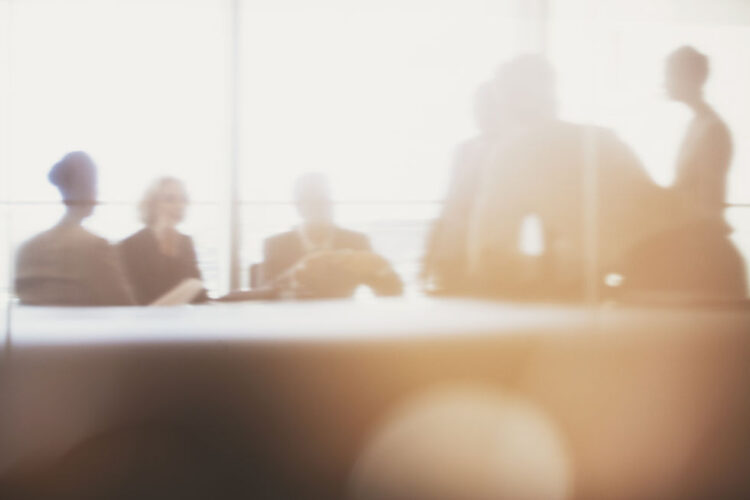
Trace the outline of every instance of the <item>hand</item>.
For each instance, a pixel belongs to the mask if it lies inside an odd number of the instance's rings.
[[[356,287],[361,281],[358,275],[346,265],[347,258],[342,251],[324,251],[309,255],[296,265],[293,274],[294,288],[299,292],[319,297],[338,297],[351,295]]]
[[[343,260],[343,265],[349,269],[352,274],[358,277],[359,283],[368,285],[376,295],[400,295],[403,290],[403,284],[386,259],[376,253],[369,251],[351,251],[342,256]]]
[[[342,269],[358,278],[360,282],[366,282],[381,273],[391,269],[388,263],[382,256],[370,251],[361,251],[345,250],[339,252],[340,265]]]

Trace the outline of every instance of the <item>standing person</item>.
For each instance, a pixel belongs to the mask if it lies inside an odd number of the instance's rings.
[[[491,160],[498,134],[499,123],[498,116],[502,114],[497,108],[496,87],[491,80],[480,86],[475,96],[474,111],[478,132],[475,136],[460,144],[454,157],[450,182],[440,215],[433,224],[428,235],[425,254],[422,261],[421,278],[431,287],[440,292],[454,293],[466,289],[469,270],[469,253],[467,243],[470,222],[475,206],[476,195],[481,181],[482,171]]]
[[[671,190],[679,202],[686,219],[680,224],[641,243],[630,252],[624,262],[625,286],[621,288],[625,294],[636,294],[644,291],[654,295],[679,296],[695,301],[738,300],[746,297],[747,289],[744,259],[729,238],[731,230],[723,216],[726,193],[726,181],[732,155],[732,146],[730,133],[724,121],[704,99],[703,88],[709,73],[708,58],[690,46],[684,46],[672,52],[666,60],[665,87],[669,97],[688,106],[694,115],[688,127],[678,154],[674,183]]]
[[[638,242],[672,225],[677,214],[664,189],[654,184],[632,151],[610,131],[603,128],[563,121],[557,117],[555,74],[548,61],[541,56],[527,55],[510,61],[501,70],[508,83],[507,93],[515,111],[512,116],[526,125],[494,155],[492,167],[487,170],[478,190],[474,219],[469,237],[469,247],[474,249],[477,261],[471,292],[496,296],[550,300],[578,300],[592,296],[601,285],[603,276],[616,269],[624,255]],[[544,247],[541,255],[531,261],[518,249],[523,220],[532,215],[537,217],[542,227]]]
[[[552,92],[548,89],[552,84],[551,69],[538,61],[535,55],[522,55],[499,67],[495,76],[480,86],[475,96],[474,113],[478,134],[460,145],[455,156],[451,180],[441,213],[428,236],[421,277],[437,292],[448,293],[470,292],[475,285],[476,275],[481,274],[477,230],[477,215],[479,195],[486,181],[494,177],[498,158],[504,149],[529,130],[554,118],[556,106]],[[514,168],[510,165],[502,165],[498,168]]]
[[[722,119],[704,98],[703,88],[709,74],[709,64],[707,56],[688,46],[684,46],[669,54],[666,63],[665,85],[668,97],[689,107],[693,113],[693,118],[688,127],[678,154],[675,179],[673,188],[700,217],[722,218],[726,194],[726,180],[732,157],[732,144],[729,130]]]
[[[66,207],[65,214],[58,224],[50,229],[35,236],[22,245],[17,254],[15,288],[21,303],[36,305],[101,306],[130,305],[134,303],[116,251],[107,241],[83,228],[82,221],[93,214],[97,196],[97,167],[87,153],[78,151],[69,153],[53,166],[48,175],[49,181],[59,189]]]
[[[176,230],[176,226],[183,221],[188,203],[188,197],[183,182],[173,177],[163,177],[156,180],[146,192],[139,206],[141,219],[145,227],[121,242],[119,247],[129,280],[133,288],[137,302],[142,305],[149,305],[187,279],[201,279],[201,274],[198,268],[196,255],[192,239]],[[194,298],[193,302],[205,301],[207,297],[204,289]]]

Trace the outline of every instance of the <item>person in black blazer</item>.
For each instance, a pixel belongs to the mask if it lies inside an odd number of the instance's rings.
[[[157,180],[147,191],[139,207],[142,220],[146,227],[120,242],[119,249],[130,282],[138,303],[144,305],[150,304],[177,286],[185,280],[190,278],[201,279],[192,238],[177,231],[176,227],[184,218],[188,200],[187,194],[182,182],[176,178],[166,177]],[[207,300],[205,289],[192,301],[197,302]]]
[[[333,221],[333,206],[326,177],[318,173],[308,173],[296,180],[294,194],[295,204],[302,221],[300,225],[289,231],[275,235],[267,239],[264,244],[264,260],[261,267],[261,285],[282,288],[305,289],[305,293],[316,296],[349,296],[360,283],[371,287],[375,293],[383,295],[396,295],[402,292],[402,283],[385,259],[373,252],[369,239],[365,234],[337,227]]]

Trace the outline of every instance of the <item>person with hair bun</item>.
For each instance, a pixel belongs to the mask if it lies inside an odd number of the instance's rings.
[[[134,302],[116,251],[107,241],[82,227],[82,221],[93,213],[97,196],[97,167],[88,154],[79,151],[69,153],[53,166],[48,175],[49,180],[61,193],[67,211],[60,222],[50,229],[37,235],[26,242],[19,248],[16,259],[15,288],[21,303],[32,305],[101,306],[132,305]]]
[[[150,304],[177,287],[186,280],[202,280],[192,239],[188,236],[179,232],[176,227],[184,218],[187,205],[189,200],[183,181],[173,177],[163,177],[154,181],[147,190],[139,205],[140,217],[145,227],[121,242],[119,247],[129,280],[134,291],[137,302],[143,305]],[[208,299],[205,290],[200,290],[191,302],[203,302]]]

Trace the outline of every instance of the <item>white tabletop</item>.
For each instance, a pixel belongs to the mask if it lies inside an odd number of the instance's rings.
[[[350,341],[388,339],[418,339],[462,336],[515,335],[531,332],[575,333],[621,329],[632,323],[645,325],[662,324],[693,331],[702,328],[750,328],[750,311],[723,309],[633,308],[591,307],[428,298],[374,298],[360,300],[232,303],[167,307],[135,307],[79,308],[14,306],[10,312],[10,344],[14,346],[118,343],[246,341],[271,342]]]

